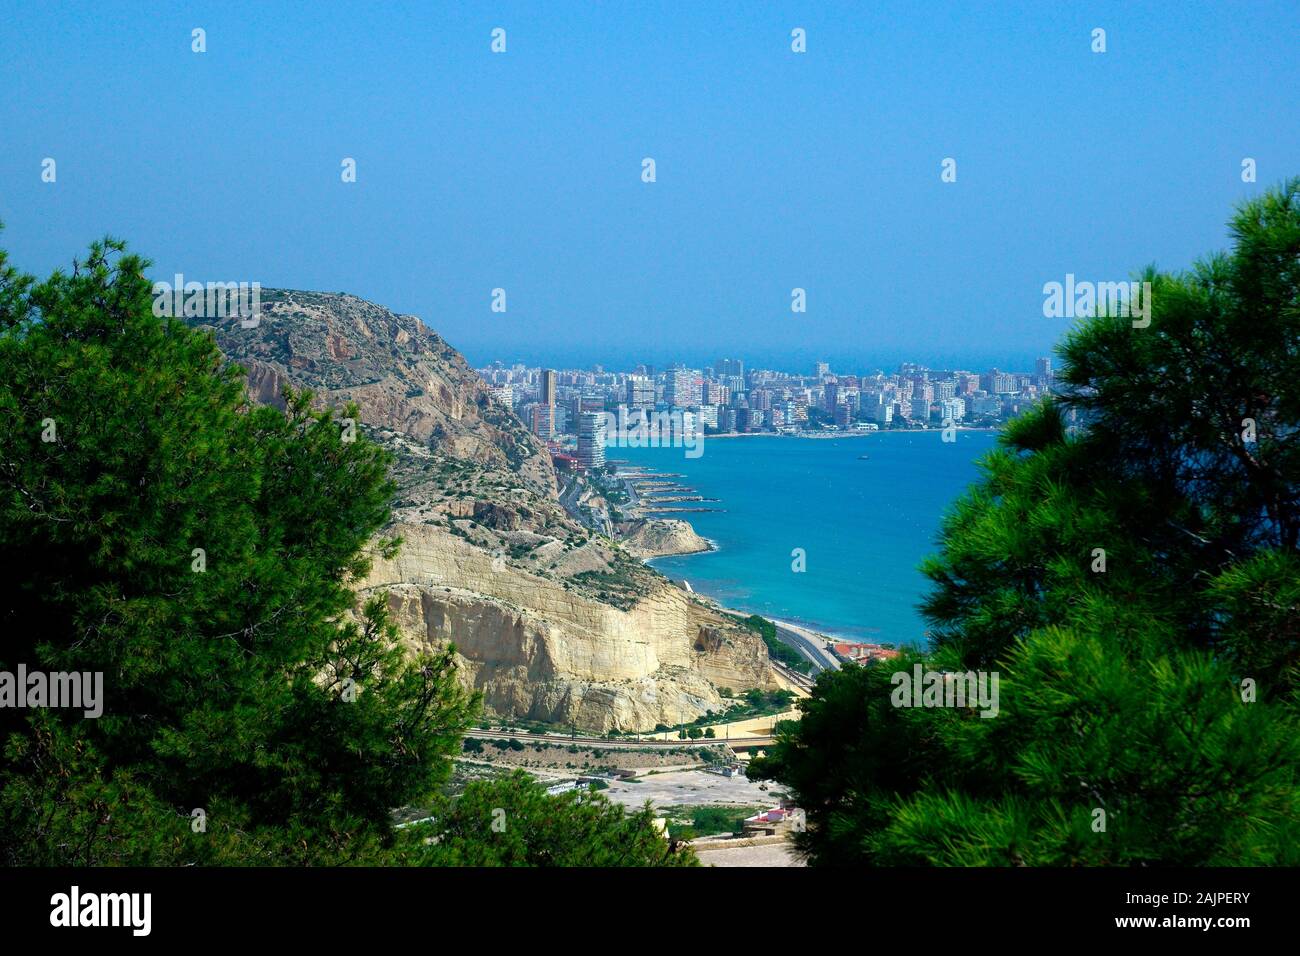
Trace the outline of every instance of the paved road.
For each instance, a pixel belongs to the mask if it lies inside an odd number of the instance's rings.
[[[467,731],[466,736],[482,739],[517,739],[525,743],[533,741],[561,745],[575,744],[580,746],[597,747],[604,749],[629,749],[703,747],[726,745],[727,741],[721,738],[679,739],[664,740],[660,739],[610,738],[582,736],[572,736],[564,734],[538,734],[524,731],[486,730],[475,728]]]
[[[563,487],[560,494],[560,502],[570,516],[592,530],[610,537],[615,537],[609,513],[591,508],[589,517],[582,513],[580,503],[584,486],[578,478],[572,478],[570,483]],[[592,490],[598,494],[600,490],[593,487]]]
[[[514,730],[485,730],[474,728],[466,731],[466,736],[485,740],[506,739],[517,739],[524,743],[539,742],[555,745],[574,745],[612,750],[630,750],[729,747],[736,749],[748,749],[770,746],[774,741],[773,736],[748,736],[687,739],[671,738],[667,739],[651,738],[613,738],[578,736],[559,734],[543,734]]]
[[[841,665],[831,652],[825,649],[822,644],[806,637],[782,623],[774,621],[778,638],[784,642],[791,645],[813,664],[815,670],[819,672],[828,669],[838,670]]]
[[[621,480],[623,488],[628,497],[627,507],[629,511],[637,510],[640,506],[640,499],[635,489],[633,482],[624,477]]]

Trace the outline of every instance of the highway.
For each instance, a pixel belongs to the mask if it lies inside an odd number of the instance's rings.
[[[484,730],[475,728],[467,731],[466,736],[487,740],[504,739],[517,739],[523,742],[542,742],[559,745],[574,745],[607,749],[643,749],[650,747],[672,748],[717,746],[726,742],[722,738],[680,739],[665,740],[657,739],[614,738],[581,736],[571,736],[567,734],[545,734],[514,730]]]
[[[803,629],[796,629],[786,623],[774,620],[778,638],[784,642],[792,646],[811,662],[817,672],[829,669],[839,670],[841,665],[834,655],[819,642],[800,633]]]
[[[770,736],[753,736],[730,738],[725,737],[692,739],[614,738],[579,736],[574,737],[566,734],[546,734],[515,730],[484,730],[475,728],[467,731],[466,736],[485,740],[516,739],[523,743],[536,742],[554,745],[573,745],[611,750],[630,750],[662,748],[667,749],[729,746],[733,749],[748,749],[770,746],[775,739]]]

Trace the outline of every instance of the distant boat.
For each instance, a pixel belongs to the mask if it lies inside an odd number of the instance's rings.
[[[869,456],[865,454],[858,456],[858,460],[868,460]]]

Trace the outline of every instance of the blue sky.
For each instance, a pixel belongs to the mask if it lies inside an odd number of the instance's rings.
[[[1225,223],[1233,204],[1300,170],[1300,3],[772,4],[605,3],[220,4],[18,4],[10,0],[0,40],[0,214],[3,243],[20,266],[39,273],[67,263],[94,237],[112,232],[155,261],[154,274],[352,293],[421,317],[475,362],[518,359],[549,364],[703,361],[734,354],[765,365],[799,369],[824,356],[845,372],[915,361],[1022,368],[1057,341],[1069,322],[1042,317],[1042,283],[1065,278],[1122,279],[1148,263],[1175,269],[1226,243]],[[808,312],[790,312],[791,288],[807,289]],[[790,52],[791,28],[807,30],[807,54]],[[340,182],[342,158],[357,159],[357,183]],[[1257,160],[1258,184],[1241,182],[1242,158]],[[939,181],[943,158],[957,159],[957,183]],[[507,53],[489,51],[492,28],[506,29]],[[508,312],[489,310],[494,287],[507,289]],[[192,28],[207,30],[207,53],[191,52]],[[1107,53],[1090,51],[1092,28],[1106,29]],[[641,160],[655,158],[658,182],[641,182]],[[41,182],[43,158],[56,158],[57,183]]]

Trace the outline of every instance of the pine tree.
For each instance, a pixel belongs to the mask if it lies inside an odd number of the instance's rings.
[[[249,404],[240,369],[227,366],[210,335],[154,314],[146,263],[112,239],[92,245],[87,259],[39,284],[11,267],[0,251],[0,558],[0,670],[101,672],[104,684],[103,716],[86,719],[82,710],[0,708],[0,861],[29,865],[568,863],[676,864],[690,855],[670,856],[648,817],[602,801],[553,798],[522,781],[472,790],[455,802],[444,795],[455,755],[479,704],[455,679],[453,647],[407,658],[380,596],[358,605],[354,589],[376,548],[389,552],[401,543],[385,536],[393,489],[386,452],[342,420],[358,418],[356,409],[315,410],[309,394],[286,391],[284,409]],[[392,822],[399,807],[435,807],[448,843],[436,853]],[[477,819],[483,798],[511,811],[514,828],[508,850]]]
[[[755,771],[789,783],[810,812],[801,844],[814,862],[963,865],[1295,864],[1300,857],[1300,726],[1297,691],[1300,644],[1300,348],[1300,179],[1241,207],[1232,223],[1234,247],[1180,275],[1144,274],[1152,286],[1150,326],[1137,328],[1128,315],[1099,315],[1081,324],[1062,344],[1061,392],[1011,423],[981,465],[984,477],[955,505],[943,524],[941,552],[922,567],[935,586],[923,605],[935,641],[923,664],[933,670],[996,672],[1000,678],[1000,712],[988,720],[968,708],[899,709],[889,702],[891,674],[913,666],[910,659],[822,676],[800,722],[784,728],[780,743]]]

